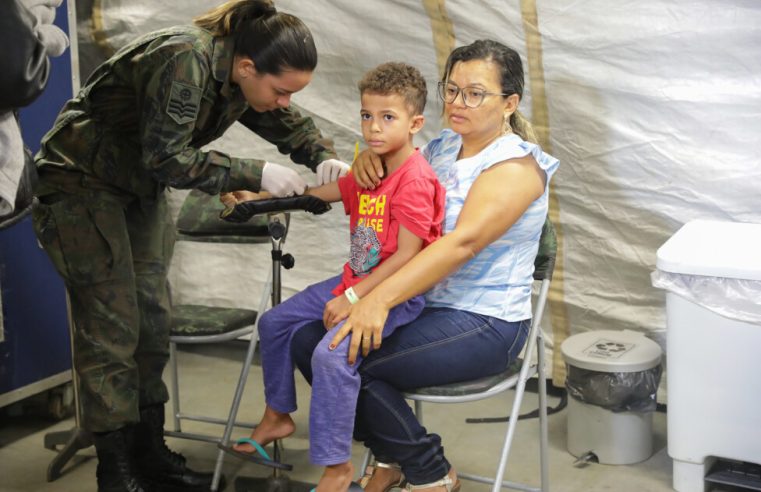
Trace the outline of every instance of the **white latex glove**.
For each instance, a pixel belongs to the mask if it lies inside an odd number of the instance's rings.
[[[36,17],[35,32],[45,47],[47,55],[53,57],[59,56],[69,47],[69,40],[66,34],[59,28],[53,24],[56,13],[56,8],[62,4],[62,0],[21,0],[21,3]]]
[[[351,167],[350,165],[337,159],[326,159],[318,165],[316,169],[317,181],[318,186],[331,182],[336,181],[338,178],[347,174]]]
[[[276,197],[283,197],[292,196],[295,194],[303,194],[307,187],[307,185],[303,178],[294,170],[284,166],[268,162],[266,161],[262,171],[261,188]]]

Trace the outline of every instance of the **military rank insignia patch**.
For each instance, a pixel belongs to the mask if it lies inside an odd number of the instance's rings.
[[[171,93],[167,106],[166,112],[176,123],[181,125],[195,121],[199,111],[202,92],[200,88],[178,82],[172,82]]]

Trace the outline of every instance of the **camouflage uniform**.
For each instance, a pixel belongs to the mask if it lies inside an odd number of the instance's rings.
[[[160,376],[167,361],[171,305],[166,274],[172,254],[175,233],[163,194],[165,187],[194,188],[213,194],[240,189],[259,190],[263,160],[234,158],[216,151],[201,152],[200,147],[220,137],[236,120],[275,145],[294,161],[315,168],[322,160],[335,156],[331,142],[323,138],[311,120],[288,108],[259,114],[249,107],[237,86],[230,82],[234,47],[230,38],[215,38],[200,28],[187,26],[163,30],[143,36],[119,51],[95,71],[77,96],[65,105],[52,128],[44,137],[36,161],[41,179],[37,191],[42,205],[34,211],[34,225],[38,238],[67,284],[74,324],[74,365],[80,376],[84,428],[99,432],[112,431],[139,420],[138,407],[167,402],[169,396]]]

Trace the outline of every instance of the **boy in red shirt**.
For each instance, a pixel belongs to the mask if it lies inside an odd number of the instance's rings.
[[[351,444],[356,404],[360,383],[356,368],[360,359],[353,366],[347,363],[349,338],[332,350],[329,346],[330,341],[348,315],[352,305],[409,260],[423,248],[440,237],[444,212],[444,190],[427,161],[413,146],[413,137],[424,125],[423,113],[427,94],[425,81],[417,69],[403,63],[385,63],[367,73],[359,83],[362,106],[360,114],[363,137],[369,148],[383,159],[388,174],[375,190],[359,189],[351,175],[306,192],[328,202],[342,201],[346,212],[350,216],[351,256],[341,275],[313,285],[263,314],[258,324],[265,391],[266,406],[263,418],[250,437],[239,440],[234,449],[240,453],[258,453],[257,458],[270,459],[261,446],[294,433],[295,425],[289,414],[296,410],[295,382],[290,350],[291,337],[301,326],[323,319],[327,332],[312,358],[313,379],[310,418],[310,456],[313,463],[327,467],[316,489],[321,492],[347,490],[353,474],[351,462]],[[383,338],[418,316],[424,307],[424,297],[418,296],[392,309],[384,328]],[[235,192],[237,201],[255,199],[256,195],[249,192]]]

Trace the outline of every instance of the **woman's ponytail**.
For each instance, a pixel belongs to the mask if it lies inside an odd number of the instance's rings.
[[[254,62],[257,73],[278,75],[284,70],[314,71],[317,63],[317,51],[310,31],[302,21],[293,15],[277,12],[271,0],[230,0],[218,7],[194,19],[196,25],[211,32],[216,37],[230,36],[234,41],[234,54],[251,58]]]
[[[209,31],[215,36],[219,37],[228,36],[240,30],[246,22],[274,15],[277,12],[274,5],[271,0],[230,0],[209,11],[194,18],[194,24]]]
[[[511,130],[525,141],[537,144],[539,143],[537,136],[530,122],[517,110],[511,114],[509,122],[510,124]]]

